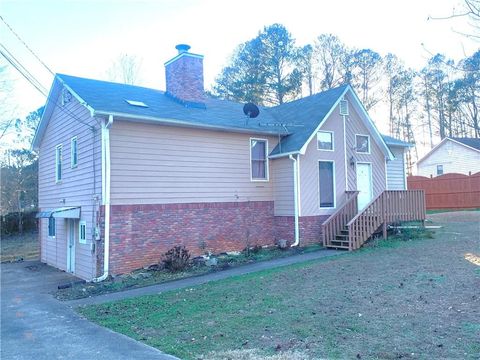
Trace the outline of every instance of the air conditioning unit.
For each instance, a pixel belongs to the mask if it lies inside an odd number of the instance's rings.
[[[341,100],[339,106],[340,111],[340,115],[347,116],[349,115],[348,101],[346,100]]]

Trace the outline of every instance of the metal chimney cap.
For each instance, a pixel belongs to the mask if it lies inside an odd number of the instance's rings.
[[[179,44],[174,47],[178,50],[179,55],[180,54],[185,52],[189,52],[187,51],[192,47],[186,44]]]

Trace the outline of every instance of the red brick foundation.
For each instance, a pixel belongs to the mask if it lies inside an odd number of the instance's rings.
[[[304,245],[321,242],[322,236],[322,224],[328,217],[328,215],[321,215],[319,216],[303,216],[299,218],[299,231],[300,243]],[[276,239],[286,239],[292,244],[294,240],[294,216],[275,216],[275,235]]]
[[[141,267],[159,262],[165,252],[177,245],[185,245],[193,255],[199,255],[209,251],[213,253],[243,250],[246,246],[263,245],[269,245],[275,242],[273,227],[274,227],[273,202],[234,202],[230,203],[201,203],[179,204],[119,205],[111,206],[110,251],[110,273],[115,274],[125,273]]]
[[[227,203],[199,203],[179,204],[111,205],[110,246],[110,273],[115,275],[124,273],[159,262],[163,254],[177,245],[185,245],[194,257],[208,252],[216,253],[228,251],[242,251],[246,246],[265,245],[274,245],[278,239],[287,239],[291,244],[294,240],[294,216],[274,216],[273,202],[231,202]],[[301,244],[309,244],[321,241],[321,225],[328,216],[313,216],[299,218]],[[98,273],[103,273],[103,240],[97,250],[97,260]],[[104,210],[102,206],[100,210],[100,222],[103,226]]]

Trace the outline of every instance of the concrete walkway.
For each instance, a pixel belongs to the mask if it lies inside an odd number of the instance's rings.
[[[1,264],[1,330],[0,359],[34,359],[38,360],[65,359],[87,360],[96,359],[114,360],[145,359],[155,359],[168,360],[177,359],[151,347],[92,323],[82,318],[69,307],[52,297],[51,292],[55,291],[58,285],[74,279],[72,276],[38,262],[20,262],[22,263]]]
[[[341,254],[346,252],[334,250],[326,249],[310,253],[302,254],[241,266],[226,270],[174,281],[115,293],[106,294],[89,298],[67,301],[64,303],[74,307],[84,305],[98,304],[125,299],[146,295],[158,294],[164,292],[198,285],[213,281],[219,280],[231,277],[284,266]]]

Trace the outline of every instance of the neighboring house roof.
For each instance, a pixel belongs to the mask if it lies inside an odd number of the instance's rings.
[[[52,85],[43,116],[37,129],[32,146],[38,148],[49,119],[56,105],[56,100],[65,86],[82,105],[88,108],[93,116],[106,116],[110,115],[135,121],[168,124],[177,126],[206,128],[226,131],[276,135],[283,136],[279,145],[272,151],[271,156],[284,156],[291,153],[304,153],[306,146],[345,94],[350,91],[360,109],[360,115],[387,157],[393,159],[393,156],[384,140],[369,117],[352,88],[348,84],[330,90],[271,108],[261,107],[259,116],[253,119],[247,119],[243,112],[243,104],[207,97],[205,99],[205,108],[189,107],[176,101],[162,91],[149,88],[57,74]],[[126,100],[143,102],[146,106],[136,106],[129,104]],[[300,126],[288,126],[294,124]]]
[[[457,142],[461,143],[469,147],[473,148],[477,150],[480,150],[480,139],[478,138],[463,138],[451,137],[450,139]]]
[[[404,147],[413,147],[413,144],[397,139],[387,135],[383,135],[382,133],[382,137],[387,145],[391,146]]]
[[[424,161],[425,160],[429,157],[440,147],[446,142],[448,141],[452,141],[460,145],[470,149],[474,151],[480,152],[480,139],[470,138],[454,138],[446,137],[438,144],[429,151],[424,157],[417,161],[417,165]]]

